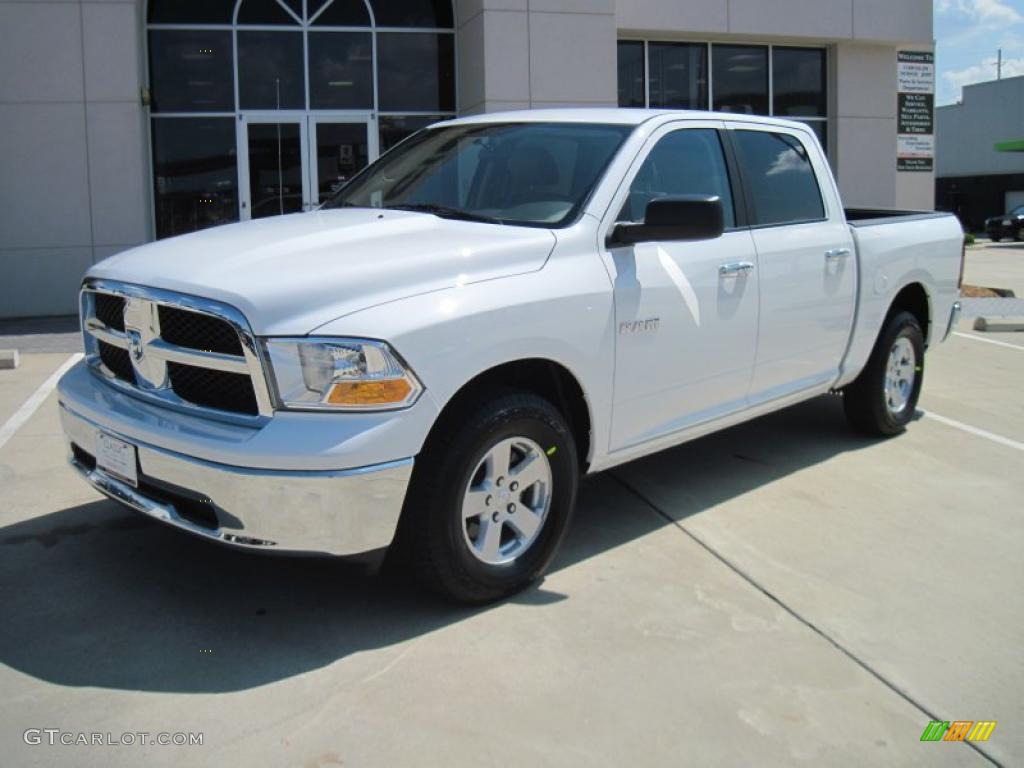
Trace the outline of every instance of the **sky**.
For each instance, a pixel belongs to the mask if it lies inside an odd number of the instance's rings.
[[[1024,75],[1024,0],[934,0],[935,14],[935,33],[937,45],[937,104],[942,105],[954,103],[960,100],[962,86],[996,79],[997,50],[1003,48],[1003,78]]]

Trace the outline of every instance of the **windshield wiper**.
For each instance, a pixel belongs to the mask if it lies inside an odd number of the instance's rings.
[[[400,204],[384,206],[385,209],[402,210],[427,213],[441,217],[469,221],[500,224],[505,223],[500,219],[481,215],[455,208],[441,205],[426,203],[416,203],[414,204]]]

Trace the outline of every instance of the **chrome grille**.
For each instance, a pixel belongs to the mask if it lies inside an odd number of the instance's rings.
[[[92,280],[83,287],[82,312],[88,358],[92,368],[114,386],[139,397],[175,408],[232,421],[248,421],[272,415],[272,407],[259,349],[242,314],[230,306],[182,294],[109,281]]]

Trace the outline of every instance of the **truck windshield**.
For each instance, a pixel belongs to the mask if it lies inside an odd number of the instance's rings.
[[[498,123],[450,126],[421,131],[372,164],[326,202],[324,208],[354,207],[416,210],[444,217],[513,225],[560,227],[574,220],[609,163],[634,126],[623,125],[556,123]]]

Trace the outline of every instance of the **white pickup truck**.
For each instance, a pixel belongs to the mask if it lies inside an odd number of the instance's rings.
[[[385,549],[439,593],[476,603],[504,596],[534,581],[550,563],[569,525],[579,478],[831,391],[842,391],[851,423],[875,435],[896,435],[911,421],[922,383],[925,349],[947,337],[958,309],[964,234],[952,215],[845,210],[815,133],[801,123],[724,114],[601,109],[536,111],[471,117],[440,123],[411,137],[351,180],[317,211],[224,226],[134,248],[94,266],[85,278],[80,302],[86,357],[59,382],[60,411],[73,465],[96,489],[140,512],[208,539],[254,550],[352,555]]]

